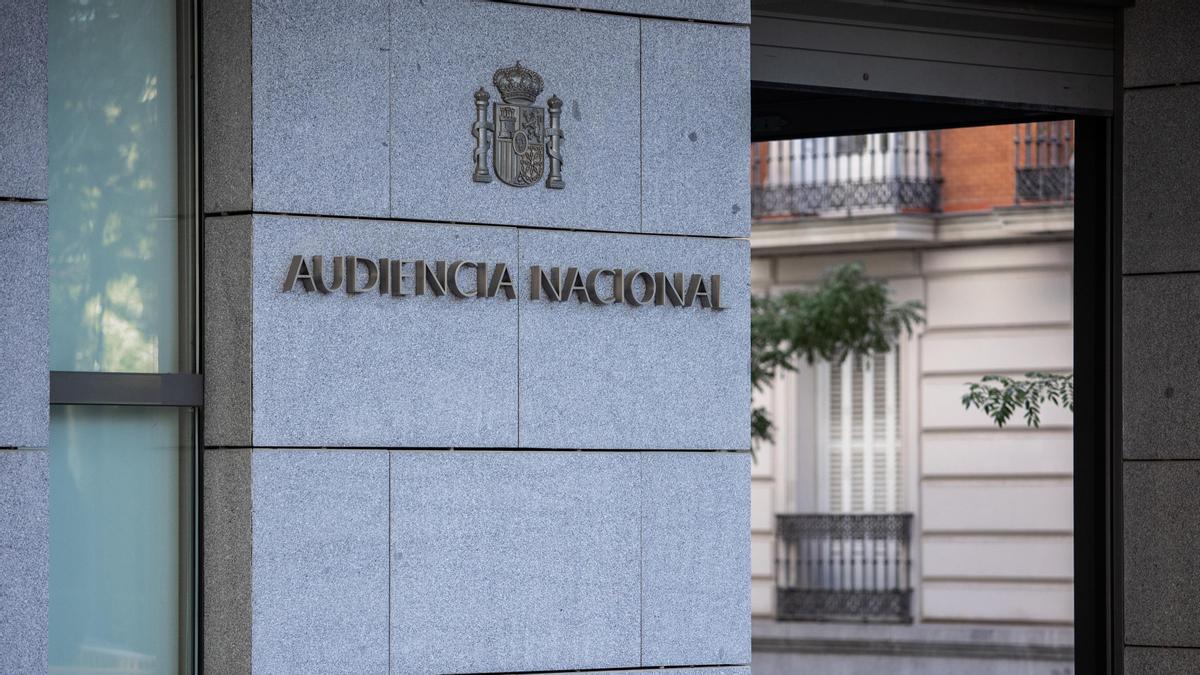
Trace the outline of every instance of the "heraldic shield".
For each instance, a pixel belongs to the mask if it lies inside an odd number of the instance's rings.
[[[482,87],[474,94],[476,117],[471,131],[476,138],[473,179],[478,182],[491,182],[491,176],[487,164],[488,144],[493,148],[492,169],[501,181],[514,187],[526,187],[540,180],[549,164],[549,171],[545,183],[546,187],[560,189],[565,186],[561,176],[561,146],[563,135],[560,126],[562,102],[557,96],[550,97],[545,108],[534,105],[543,88],[541,76],[517,62],[514,66],[497,70],[493,76],[493,84],[500,93],[503,101],[494,104],[492,121],[487,119],[488,94]]]
[[[544,111],[542,107],[506,103],[495,103],[494,116],[494,148],[493,169],[497,177],[506,184],[518,187],[530,186],[542,178],[545,162]]]

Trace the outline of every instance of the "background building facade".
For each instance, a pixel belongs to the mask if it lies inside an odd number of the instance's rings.
[[[981,375],[1072,371],[1073,126],[1069,121],[769,142],[752,150],[754,213],[752,280],[756,293],[771,295],[810,287],[835,265],[860,264],[871,277],[886,280],[895,301],[919,300],[927,322],[889,353],[832,365],[820,362],[783,375],[759,400],[779,426],[773,442],[760,445],[752,471],[752,591],[757,665],[768,672],[854,672],[890,650],[925,672],[1058,672],[1070,664],[1073,609],[1072,416],[1061,408],[1047,407],[1036,430],[1017,418],[1001,429],[979,410],[964,410],[960,398]],[[891,628],[864,626],[863,621],[910,624]],[[837,625],[782,623],[793,621],[834,621]]]

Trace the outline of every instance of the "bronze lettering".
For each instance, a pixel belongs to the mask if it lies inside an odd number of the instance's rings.
[[[474,297],[487,297],[488,283],[487,266],[486,262],[481,261],[475,263],[476,275],[476,289]]]
[[[434,267],[430,268],[425,261],[414,261],[415,295],[423,295],[427,284],[434,295],[439,297],[445,295],[447,284],[447,266],[445,261],[435,261]]]
[[[388,258],[380,258],[378,262],[378,271],[379,277],[377,286],[380,295],[386,295],[390,289],[389,277],[390,271],[390,262]]]
[[[624,301],[628,304],[635,307],[651,302],[656,296],[656,282],[655,275],[649,272],[634,269],[624,278]],[[639,299],[634,290],[635,283],[639,278],[643,279],[644,287],[642,295]]]
[[[446,280],[450,293],[454,296],[458,298],[478,297],[481,288],[486,288],[478,284],[479,274],[479,268],[477,264],[472,262],[458,260],[450,263],[447,274]],[[476,285],[475,289],[468,293],[461,288],[458,282],[458,272],[465,267],[475,268],[476,272]]]
[[[456,298],[493,298],[502,293],[506,300],[516,300],[517,285],[506,263],[464,260],[408,261],[383,257],[333,256],[331,283],[322,256],[292,255],[282,288],[283,292],[292,292],[298,283],[308,292],[327,294],[343,288],[348,295],[357,295],[375,289],[382,295],[398,296],[431,294],[439,297],[448,294]],[[627,271],[619,267],[582,270],[577,267],[545,267],[533,264],[530,268],[530,299],[563,302],[573,295],[579,302],[601,306],[620,303],[636,307],[650,304],[723,310],[720,274],[709,275],[657,272],[634,269]],[[463,281],[463,270],[473,270],[474,283]],[[410,289],[404,286],[411,279]]]
[[[406,295],[403,286],[403,282],[408,279],[411,279],[410,275],[404,273],[404,265],[409,261],[399,260],[391,260],[389,277],[390,285],[390,292],[392,296],[400,297]]]
[[[312,278],[312,275],[302,255],[295,255],[291,260],[283,288],[283,292],[290,292],[293,288],[296,282],[300,281],[306,292],[313,292],[315,288]]]
[[[692,274],[688,286],[685,301],[687,306],[691,306],[698,298],[702,308],[711,308],[711,298],[709,290],[702,275],[698,274]]]
[[[343,274],[343,258],[340,256],[335,256],[333,260],[333,281],[331,286],[327,286],[324,281],[324,271],[323,256],[312,256],[312,275],[316,290],[323,294],[327,294],[340,288],[342,284]]]
[[[560,301],[565,301],[571,294],[575,294],[580,303],[585,303],[589,301],[589,295],[584,280],[579,273],[578,268],[574,267],[568,267],[560,293]]]
[[[549,277],[540,266],[535,265],[530,268],[531,272],[530,295],[530,300],[538,300],[543,291],[546,295],[546,299],[550,301],[559,301],[563,300],[560,290],[560,271],[558,267],[552,268]]]
[[[710,275],[711,308],[715,310],[722,310],[728,308],[721,304],[721,274]]]
[[[515,285],[505,263],[498,263],[494,266],[491,280],[487,292],[487,297],[495,297],[498,292],[502,289],[507,300],[512,300],[516,298],[516,292]]]
[[[375,260],[353,256],[347,256],[345,264],[346,292],[351,295],[371,290],[379,283],[379,272]],[[367,272],[367,281],[362,288],[357,287],[357,271],[360,264],[365,265]]]
[[[586,288],[588,296],[592,303],[599,305],[611,304],[617,302],[621,302],[620,297],[622,293],[621,280],[618,276],[620,270],[604,269],[593,269],[587,274],[586,281]],[[601,275],[605,275],[613,277],[613,292],[612,297],[606,298],[601,297],[597,288],[597,282]]]
[[[667,300],[674,306],[690,306],[690,302],[684,303],[684,287],[683,274],[676,272],[672,279],[662,272],[658,272],[654,274],[656,283],[655,305],[663,305]]]

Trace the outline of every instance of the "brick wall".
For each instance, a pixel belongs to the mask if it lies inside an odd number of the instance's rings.
[[[942,211],[947,212],[986,210],[996,206],[1011,206],[1014,201],[1014,168],[1013,139],[1014,129],[1012,125],[953,129],[942,131]]]

